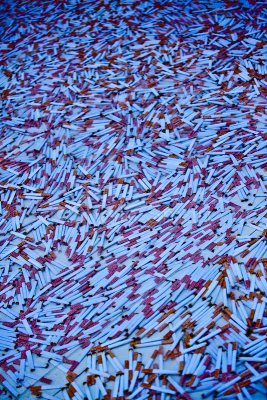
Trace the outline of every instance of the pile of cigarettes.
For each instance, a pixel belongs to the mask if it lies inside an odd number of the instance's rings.
[[[0,89],[1,111],[0,164],[0,399],[101,400],[195,400],[202,399],[265,400],[267,395],[267,85],[267,1],[151,0],[6,0],[0,4]]]

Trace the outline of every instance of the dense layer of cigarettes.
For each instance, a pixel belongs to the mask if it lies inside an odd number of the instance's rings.
[[[265,1],[183,1],[23,0],[5,1],[0,4],[0,85],[1,107],[0,178],[0,400],[14,399],[89,400],[131,400],[266,399],[267,393],[267,229],[267,65],[267,5]]]

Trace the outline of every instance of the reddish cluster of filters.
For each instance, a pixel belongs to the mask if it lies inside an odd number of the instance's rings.
[[[249,399],[267,399],[267,311],[267,228],[267,157],[267,65],[267,10],[265,1],[220,1],[42,0],[4,1],[0,6],[1,59],[0,64],[1,125],[0,154],[0,399],[100,400]]]

